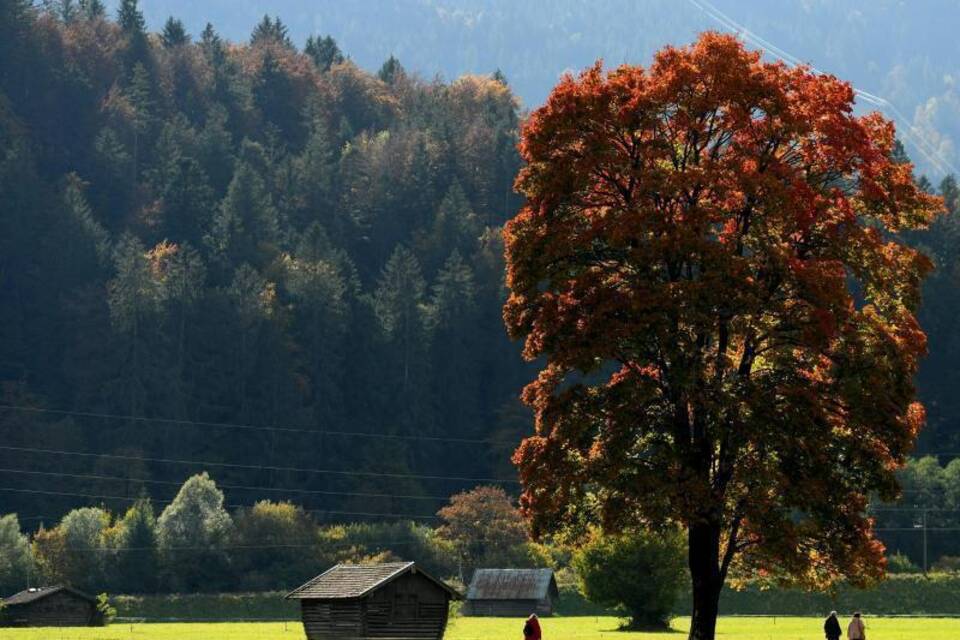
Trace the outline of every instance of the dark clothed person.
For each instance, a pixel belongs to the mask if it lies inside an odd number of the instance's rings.
[[[824,631],[826,640],[840,640],[842,634],[842,630],[836,612],[832,612],[826,619],[824,623]]]

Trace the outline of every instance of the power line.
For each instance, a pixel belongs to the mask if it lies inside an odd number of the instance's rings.
[[[9,446],[0,446],[0,450],[14,451],[28,453],[101,458],[150,463],[190,465],[205,467],[217,467],[286,472],[353,476],[462,482],[504,483],[519,484],[519,481],[503,479],[428,475],[362,471],[350,471],[288,467],[269,465],[255,465],[209,461],[183,460],[111,454]]]
[[[916,526],[912,527],[889,527],[872,529],[876,532],[925,532],[923,531],[932,532],[938,531],[941,532],[955,532],[960,531],[960,527],[931,527]]]
[[[0,404],[0,409],[23,412],[104,419],[129,422],[157,423],[180,426],[207,427],[267,432],[277,432],[317,436],[354,437],[360,438],[441,442],[460,444],[483,444],[497,446],[516,446],[519,442],[507,440],[481,439],[401,434],[384,434],[361,432],[318,430],[290,427],[272,427],[220,422],[212,422],[162,418],[151,418],[116,414],[41,408],[4,404]]]
[[[220,489],[237,490],[285,492],[306,494],[371,498],[387,498],[444,501],[449,500],[449,496],[433,496],[354,492],[344,492],[276,487],[270,487],[222,484],[218,483]],[[65,477],[89,480],[117,481],[174,486],[182,486],[182,482],[118,476],[111,476],[92,474],[79,474],[63,472],[40,471],[20,469],[0,468],[0,473]]]
[[[913,145],[937,170],[944,174],[951,173],[960,173],[948,159],[941,155],[934,145],[925,138],[922,132],[887,99],[853,87],[856,96],[877,107],[890,109],[894,118],[906,126],[900,130]],[[688,0],[689,3],[731,31],[736,33],[752,44],[770,52],[782,61],[792,66],[799,66],[804,64],[800,59],[762,38],[731,18],[706,0]],[[827,75],[812,65],[806,64],[817,75]]]
[[[0,487],[0,491],[44,495],[85,498],[86,499],[117,500],[135,502],[141,499],[140,497],[93,494],[73,492],[67,492],[7,487]],[[304,509],[304,512],[325,515],[343,515],[377,517],[393,517],[427,519],[438,519],[433,515],[428,515],[404,513],[387,513],[363,512],[317,509]],[[248,508],[254,505],[226,504],[227,508]],[[151,501],[164,504],[170,504],[174,501],[157,499]]]
[[[869,507],[868,510],[878,512],[915,512],[920,511],[946,513],[960,513],[960,509],[938,508],[916,507]]]
[[[408,540],[392,541],[369,541],[359,540],[355,542],[336,545],[325,545],[321,543],[289,544],[233,545],[223,545],[214,547],[208,546],[182,546],[162,547],[163,551],[207,551],[261,549],[301,548],[347,549],[357,546],[366,546],[383,548],[415,545],[421,542]],[[65,548],[69,552],[115,552],[119,551],[132,552],[157,551],[161,548],[144,546],[136,547],[115,547],[111,546],[99,547],[69,547]]]

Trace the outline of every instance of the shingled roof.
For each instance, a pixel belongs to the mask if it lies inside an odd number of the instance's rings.
[[[289,599],[344,599],[359,598],[409,572],[419,573],[450,593],[452,597],[459,598],[461,595],[444,583],[416,567],[413,561],[403,563],[386,563],[371,565],[359,565],[339,564],[309,581],[286,596]]]
[[[24,590],[2,600],[3,606],[13,606],[25,604],[36,601],[62,591],[66,591],[90,602],[96,603],[96,598],[71,587],[64,585],[57,585],[46,587],[35,587]]]
[[[479,569],[475,571],[467,593],[467,600],[542,600],[549,595],[558,596],[558,589],[551,569]]]

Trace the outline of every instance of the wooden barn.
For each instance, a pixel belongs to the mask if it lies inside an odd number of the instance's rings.
[[[538,616],[549,616],[553,614],[555,603],[559,593],[552,569],[479,569],[475,571],[467,592],[466,601],[463,608],[463,616],[491,616],[526,617],[535,612]]]
[[[67,586],[59,586],[29,588],[2,600],[3,606],[0,610],[0,626],[52,627],[95,626],[103,623],[98,611],[96,598]]]
[[[393,640],[440,640],[444,634],[448,617],[449,600],[461,597],[455,590],[416,567],[414,562],[367,565],[338,564],[287,595],[288,599],[300,599],[305,634],[309,640],[359,640],[377,638],[389,638]]]

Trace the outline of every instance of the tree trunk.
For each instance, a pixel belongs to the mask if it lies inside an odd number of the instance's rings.
[[[718,523],[706,522],[691,525],[688,532],[689,547],[688,558],[692,581],[693,604],[689,640],[714,640],[719,609],[719,598],[723,583],[723,577],[720,568],[720,527]]]

